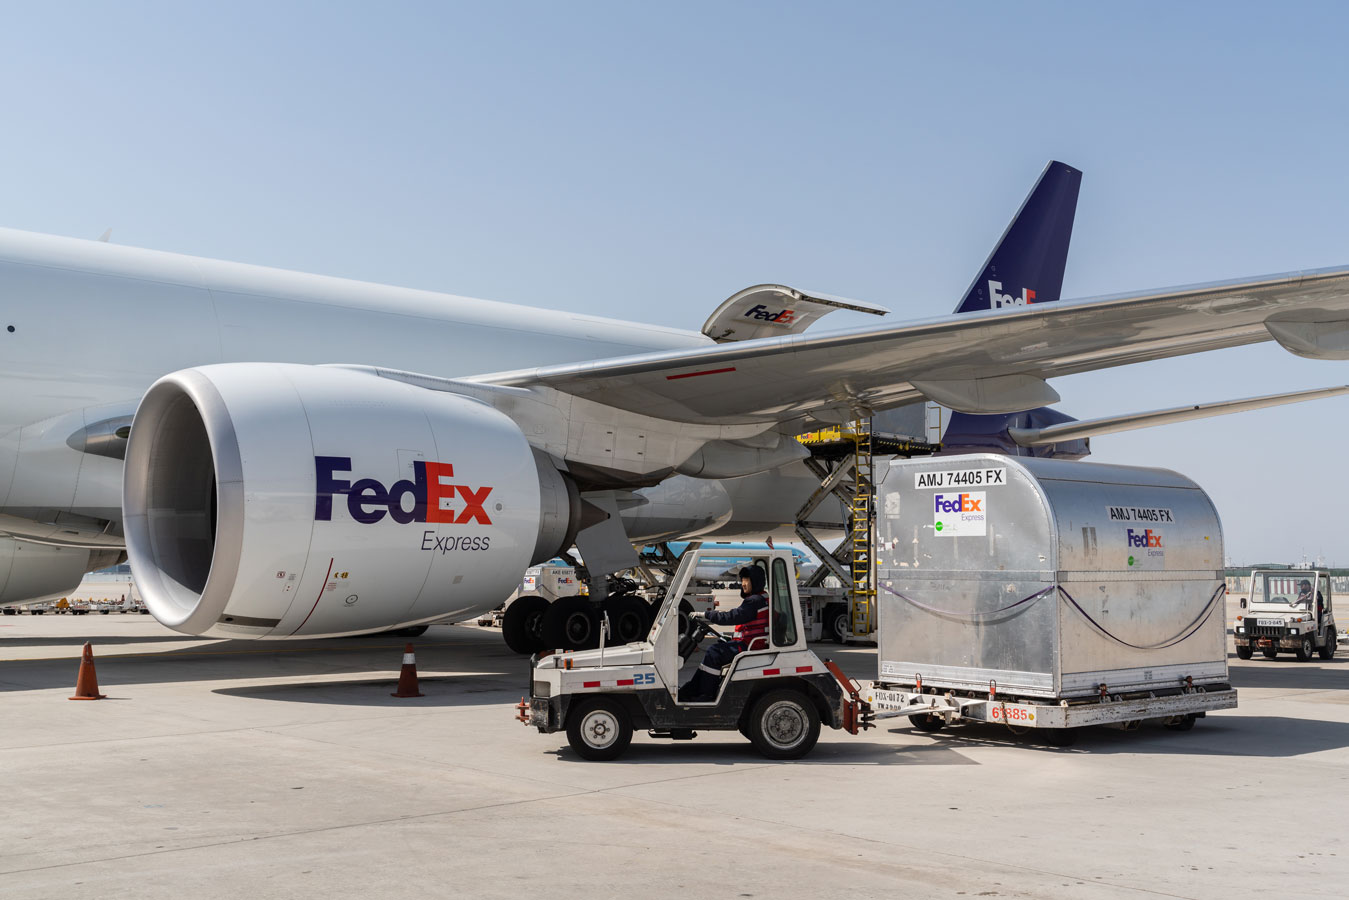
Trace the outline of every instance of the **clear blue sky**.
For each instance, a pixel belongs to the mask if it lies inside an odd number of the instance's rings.
[[[695,328],[724,297],[751,283],[774,281],[885,303],[902,319],[948,313],[1047,159],[1056,157],[1085,171],[1064,296],[1090,295],[1349,263],[1348,13],[1341,4],[629,4],[60,4],[8,4],[0,37],[4,89],[0,225],[93,238],[110,226],[116,242]],[[1349,399],[1340,399],[1095,439],[1097,460],[1176,467],[1208,488],[1225,520],[1228,554],[1239,561],[1320,555],[1349,565],[1349,517],[1343,459],[1349,448]],[[1266,345],[1057,380],[1065,412],[1083,417],[1349,382],[1349,363],[1305,361]]]

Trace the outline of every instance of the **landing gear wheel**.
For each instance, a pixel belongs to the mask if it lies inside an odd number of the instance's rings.
[[[698,630],[691,617],[694,611],[692,605],[686,600],[681,600],[678,609],[679,640],[678,649],[681,659],[687,660],[697,647],[701,637]]]
[[[608,598],[604,603],[604,610],[608,616],[611,630],[608,642],[613,645],[620,645],[638,642],[644,639],[650,627],[649,605],[632,593]]]
[[[413,637],[418,637],[425,633],[428,629],[430,625],[418,625],[397,629],[391,632],[394,636]]]
[[[846,637],[850,629],[850,619],[847,606],[842,604],[832,604],[825,608],[823,616],[823,635],[824,639],[833,641],[841,644],[845,642]]]
[[[574,751],[584,759],[595,761],[605,761],[615,759],[629,746],[633,735],[631,719],[626,710],[614,700],[606,697],[595,697],[584,701],[573,707],[568,715],[567,734],[569,744]]]
[[[781,689],[764,694],[754,705],[748,721],[749,738],[757,750],[768,759],[794,759],[802,757],[812,749],[819,737],[820,723],[818,713],[810,699],[797,690]]]
[[[1297,660],[1301,662],[1309,661],[1313,655],[1313,642],[1310,635],[1306,635],[1301,640],[1295,651]]]
[[[1246,660],[1252,659],[1253,651],[1250,646],[1236,646],[1236,654],[1239,659]]]
[[[1043,730],[1043,735],[1045,742],[1051,746],[1060,747],[1066,747],[1074,744],[1077,736],[1077,728],[1048,728]]]
[[[935,733],[943,729],[946,723],[943,717],[939,715],[926,714],[918,714],[910,717],[912,724],[920,730],[931,733]]]
[[[502,622],[503,637],[509,649],[518,654],[532,654],[545,648],[541,627],[541,620],[549,605],[545,598],[535,595],[524,595],[511,602],[504,611]]]
[[[1186,732],[1192,730],[1197,720],[1196,716],[1192,714],[1181,716],[1178,720],[1164,723],[1164,727],[1169,730],[1177,732]]]
[[[1275,647],[1262,648],[1262,655],[1267,659],[1275,659],[1278,654],[1278,648]]]
[[[1327,627],[1326,631],[1324,644],[1318,651],[1321,660],[1331,660],[1335,656],[1337,636],[1335,629]]]
[[[599,623],[593,603],[587,597],[574,596],[560,598],[549,605],[542,618],[542,631],[545,647],[567,650],[589,649],[598,646],[599,634]]]

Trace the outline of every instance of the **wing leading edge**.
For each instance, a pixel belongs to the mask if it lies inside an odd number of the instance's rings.
[[[965,412],[986,413],[1022,409],[1028,397],[1051,403],[1057,396],[1044,381],[1053,377],[1271,340],[1302,357],[1349,360],[1349,266],[1121,295],[948,316],[888,327],[852,330],[815,336],[795,335],[484,375],[472,381],[513,386],[543,385],[615,407],[675,421],[712,424],[787,421],[808,418],[840,422],[859,411],[883,409],[926,397]]]

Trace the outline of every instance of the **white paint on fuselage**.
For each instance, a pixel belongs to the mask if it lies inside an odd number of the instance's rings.
[[[451,377],[711,344],[701,333],[536,308],[82,240],[0,229],[0,358],[0,379],[11,385],[0,405],[0,433],[71,410],[139,398],[153,381],[171,371],[217,362],[278,361],[313,364],[360,363]]]

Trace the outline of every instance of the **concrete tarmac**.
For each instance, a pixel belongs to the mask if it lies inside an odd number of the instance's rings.
[[[992,726],[964,726],[929,735],[892,720],[859,738],[827,730],[811,757],[794,763],[768,763],[736,734],[709,734],[679,744],[638,736],[626,756],[614,763],[586,763],[569,752],[563,735],[540,735],[511,718],[526,681],[526,663],[506,651],[496,630],[440,625],[415,641],[424,698],[392,699],[404,639],[385,637],[266,644],[193,639],[167,631],[146,616],[0,617],[0,898],[513,897],[590,898],[856,897],[1213,898],[1349,896],[1349,690],[1349,653],[1328,662],[1230,660],[1241,707],[1202,719],[1192,732],[1088,730],[1072,748],[1056,749]],[[71,702],[80,646],[94,642],[102,702]],[[874,650],[820,646],[859,678],[874,673]]]

